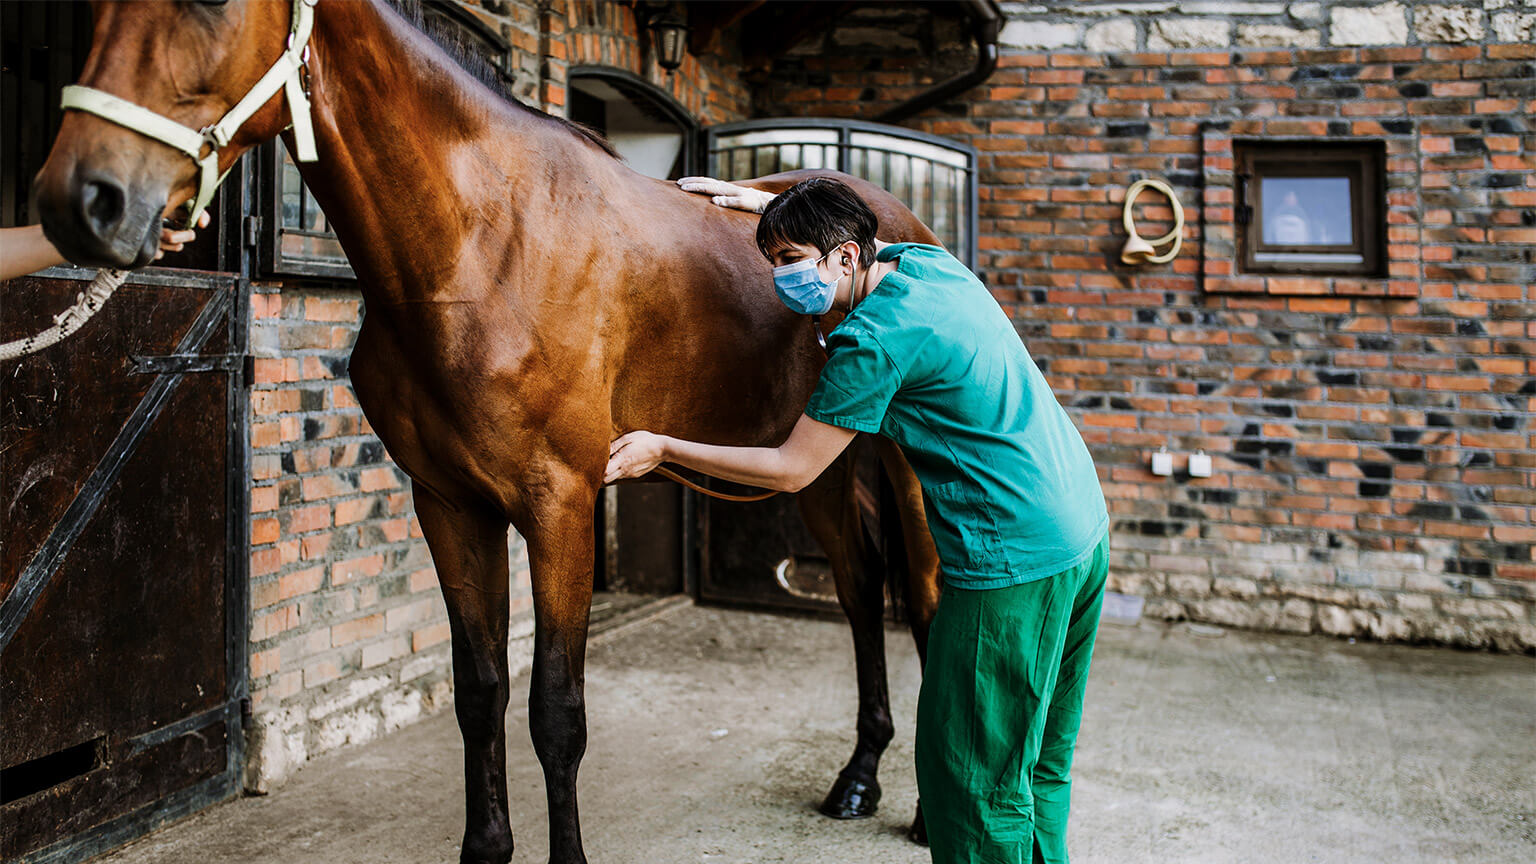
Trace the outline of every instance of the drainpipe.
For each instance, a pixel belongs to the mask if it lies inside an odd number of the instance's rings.
[[[972,25],[972,33],[978,49],[976,63],[972,69],[945,81],[882,113],[874,119],[878,122],[894,124],[913,116],[985,81],[995,70],[999,55],[998,39],[1003,20],[1003,14],[994,0],[964,0]]]

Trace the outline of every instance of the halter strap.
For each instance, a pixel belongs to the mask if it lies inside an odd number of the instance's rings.
[[[308,41],[312,32],[315,0],[293,0],[288,47],[251,89],[219,121],[199,131],[102,90],[75,84],[62,88],[61,108],[87,112],[166,144],[192,158],[200,168],[198,195],[187,203],[189,214],[186,227],[194,226],[225,176],[218,174],[219,148],[227,146],[239,128],[279,90],[283,90],[288,101],[297,148],[296,159],[303,163],[317,160],[310,105],[304,86],[303,72],[308,56]]]

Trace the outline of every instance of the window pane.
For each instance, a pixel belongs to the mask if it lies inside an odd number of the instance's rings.
[[[1353,245],[1351,180],[1347,177],[1262,177],[1260,195],[1262,203],[1262,240],[1265,245],[1288,246]]]
[[[319,206],[304,186],[302,178],[291,155],[283,144],[280,149],[282,156],[279,193],[281,204],[281,232],[279,250],[283,256],[298,261],[313,261],[325,263],[346,264],[346,257]]]
[[[303,228],[302,205],[303,190],[302,179],[295,164],[284,147],[283,153],[282,172],[280,187],[282,206],[282,227],[287,228]]]

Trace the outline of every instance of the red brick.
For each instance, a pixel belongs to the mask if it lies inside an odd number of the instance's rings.
[[[339,476],[332,474],[324,474],[302,478],[302,493],[304,501],[313,501],[326,498],[338,497],[350,494],[356,491],[351,485],[343,481]]]
[[[380,553],[366,556],[339,561],[332,565],[332,577],[331,582],[333,586],[338,586],[363,578],[378,576],[383,571],[383,557]]]
[[[448,641],[452,635],[447,621],[427,627],[412,632],[412,652],[419,652],[438,644]]]
[[[434,598],[428,598],[402,606],[391,609],[386,612],[386,631],[393,632],[412,627],[428,620],[441,612],[444,608],[441,602]]]
[[[278,505],[278,490],[276,486],[266,486],[264,487],[252,487],[250,491],[251,501],[251,510],[252,514],[268,512],[276,509]]]
[[[413,593],[432,589],[438,587],[438,583],[434,569],[428,568],[411,573],[409,579],[410,589]]]
[[[328,505],[320,505],[289,511],[282,516],[287,526],[286,530],[288,534],[299,534],[330,527],[331,523],[331,513]]]
[[[319,590],[323,582],[324,576],[324,571],[322,567],[315,567],[288,574],[279,579],[279,591],[280,599],[289,599],[300,595],[313,593]]]
[[[336,513],[335,522],[337,526],[352,524],[369,517],[377,503],[377,499],[373,497],[342,501],[338,502],[335,507]]]
[[[250,576],[260,576],[276,572],[283,566],[281,549],[276,546],[253,550],[250,557]]]
[[[340,647],[362,639],[369,639],[380,635],[384,628],[384,616],[380,614],[374,614],[339,624],[333,625],[330,629],[332,647]]]
[[[281,533],[279,520],[275,518],[265,518],[252,520],[250,541],[252,545],[263,545],[277,542]]]
[[[365,470],[361,473],[359,480],[359,488],[365,492],[373,492],[382,490],[398,488],[400,484],[395,470],[387,467],[378,467]]]
[[[254,679],[261,678],[279,671],[281,667],[280,652],[276,648],[263,651],[251,652],[249,676]]]
[[[333,534],[327,533],[325,534],[313,534],[302,538],[302,559],[307,560],[313,560],[325,557],[333,540]]]

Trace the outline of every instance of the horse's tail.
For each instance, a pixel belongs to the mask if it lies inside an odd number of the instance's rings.
[[[864,547],[864,560],[872,566],[884,568],[886,594],[892,615],[899,621],[907,624],[911,580],[910,563],[904,533],[905,528],[894,487],[889,474],[890,469],[876,447],[870,446],[862,452],[874,457],[870,460],[862,460],[855,468],[856,497],[859,505]]]
[[[882,524],[880,558],[885,567],[888,597],[892,613],[898,621],[907,622],[909,603],[908,593],[912,582],[910,570],[911,566],[904,535],[905,528],[892,482],[887,469],[882,462],[878,473],[879,507]]]

